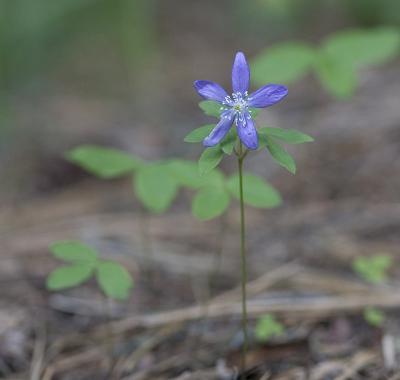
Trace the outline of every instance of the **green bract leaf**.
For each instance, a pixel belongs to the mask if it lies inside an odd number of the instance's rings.
[[[133,281],[131,276],[127,270],[120,264],[112,261],[103,261],[98,264],[96,275],[97,280],[99,285],[104,292],[107,296],[116,299],[123,300],[129,297],[130,290],[133,286]]]
[[[223,182],[224,178],[222,173],[219,169],[215,169],[208,173],[204,175],[200,175],[197,163],[191,161],[183,160],[173,160],[168,163],[171,172],[175,177],[177,181],[180,185],[195,189],[203,186],[212,185],[219,187],[222,187]]]
[[[284,326],[280,323],[270,314],[266,314],[259,319],[256,326],[255,333],[256,337],[259,341],[266,342],[269,338],[282,335],[285,330]]]
[[[367,30],[349,30],[334,34],[326,40],[322,48],[323,52],[346,65],[353,65],[358,66],[379,64],[384,62],[395,56],[399,53],[400,43],[400,33],[397,29],[386,27]]]
[[[69,262],[82,262],[80,263],[89,262],[96,262],[98,255],[96,250],[78,241],[62,241],[54,243],[49,247],[52,254],[59,259]]]
[[[234,147],[236,142],[237,137],[237,133],[235,129],[232,128],[228,133],[227,135],[220,144],[221,148],[225,154],[231,155],[233,152]]]
[[[383,324],[385,320],[385,314],[381,311],[380,310],[373,307],[369,307],[364,310],[364,311],[363,315],[365,320],[371,325],[375,327],[382,327]]]
[[[315,64],[316,73],[321,83],[326,90],[334,96],[338,98],[347,98],[353,94],[357,84],[357,77],[354,68],[337,59],[332,58],[326,55],[320,55]]]
[[[85,264],[79,263],[81,264],[77,264],[69,266],[62,266],[58,268],[51,272],[47,279],[47,288],[51,290],[57,290],[64,289],[76,286],[81,284],[90,278],[92,274],[94,269],[94,265]]]
[[[203,110],[206,115],[211,116],[218,117],[219,119],[221,112],[221,104],[217,102],[213,101],[205,100],[199,103],[199,107]]]
[[[75,148],[66,154],[67,159],[83,168],[89,172],[101,178],[114,178],[131,172],[141,166],[141,161],[137,158],[120,150],[90,145],[86,145]]]
[[[167,210],[176,196],[178,188],[178,184],[175,178],[171,173],[167,163],[159,163],[157,164],[152,164],[144,166],[138,169],[134,182],[134,187],[136,195],[147,209],[156,213],[161,213]]]
[[[262,85],[270,82],[288,84],[295,81],[307,73],[310,68],[315,56],[314,49],[305,44],[298,42],[291,42],[269,48],[254,59],[251,65],[252,69],[252,77],[257,84]]]
[[[353,270],[365,280],[365,281],[377,284],[385,282],[387,279],[387,271],[390,267],[392,263],[392,260],[390,256],[384,254],[380,254],[370,257],[357,257],[353,262]]]
[[[243,184],[244,202],[249,205],[259,208],[271,208],[279,206],[281,203],[281,198],[279,193],[270,185],[260,177],[249,173],[244,173],[243,178]],[[239,180],[238,174],[237,174],[230,177],[227,182],[227,188],[235,198],[240,199]]]
[[[277,143],[271,138],[264,135],[260,135],[260,140],[265,143],[268,150],[274,159],[277,163],[285,168],[294,175],[296,171],[296,165],[294,159],[288,154],[284,148]]]
[[[219,145],[216,145],[218,146],[207,148],[205,149],[200,157],[198,162],[198,166],[200,174],[205,174],[209,172],[213,169],[218,166],[223,157],[224,153]]]
[[[188,134],[184,139],[185,142],[191,143],[195,143],[202,142],[209,134],[215,126],[215,124],[209,124],[195,129]]]
[[[207,220],[212,219],[222,214],[227,208],[230,202],[230,197],[226,190],[222,188],[208,187],[204,187],[198,191],[194,198],[192,202],[192,212],[194,216],[201,220]]]
[[[291,129],[273,128],[269,127],[265,127],[259,129],[258,133],[273,137],[282,141],[289,144],[298,144],[315,141],[312,137],[305,134],[301,132]]]

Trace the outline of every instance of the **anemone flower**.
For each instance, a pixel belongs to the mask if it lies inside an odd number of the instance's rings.
[[[252,108],[263,108],[271,106],[283,99],[287,95],[288,90],[285,86],[276,84],[268,84],[263,86],[249,95],[248,91],[250,82],[250,70],[244,54],[242,52],[238,52],[235,57],[232,70],[232,88],[233,92],[231,96],[218,84],[211,81],[201,80],[194,81],[194,86],[200,96],[208,100],[216,101],[221,104],[221,113],[220,120],[216,126],[204,140],[203,145],[207,147],[211,147],[217,145],[226,135],[234,123],[236,124],[237,133],[240,140],[248,149],[254,150],[258,148],[258,135],[252,115]]]

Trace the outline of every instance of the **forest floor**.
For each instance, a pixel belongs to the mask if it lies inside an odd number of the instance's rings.
[[[271,164],[260,166],[256,158],[248,164],[282,192],[285,204],[278,209],[267,211],[247,209],[248,235],[250,344],[245,372],[239,373],[242,338],[240,324],[240,266],[238,242],[238,209],[236,204],[224,218],[205,223],[195,221],[190,214],[188,193],[165,216],[143,215],[133,197],[129,181],[120,180],[103,183],[75,172],[67,163],[55,169],[46,161],[40,161],[41,178],[56,172],[75,173],[71,183],[63,183],[53,190],[15,202],[6,202],[0,209],[0,377],[9,380],[86,380],[97,379],[150,380],[172,379],[187,380],[235,379],[290,380],[400,379],[400,317],[399,268],[400,237],[399,170],[400,122],[398,110],[400,91],[398,71],[387,71],[385,78],[369,75],[365,81],[362,94],[349,103],[329,103],[301,113],[302,105],[283,118],[283,126],[298,120],[317,142],[293,151],[298,161],[299,175],[291,177]],[[102,254],[122,262],[135,278],[135,286],[127,303],[105,300],[92,283],[65,292],[51,293],[45,289],[45,277],[57,264],[48,251],[49,243],[66,239],[81,239],[97,247]],[[388,281],[380,285],[369,285],[352,270],[352,261],[358,256],[372,256],[382,252],[393,258]],[[286,327],[284,333],[265,342],[258,342],[253,332],[258,318],[269,312]],[[385,321],[381,327],[373,327],[364,320],[363,313],[369,306],[385,311]]]

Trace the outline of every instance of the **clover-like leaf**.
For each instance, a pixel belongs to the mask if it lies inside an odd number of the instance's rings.
[[[49,274],[46,285],[48,289],[53,290],[59,290],[74,287],[79,285],[83,283],[91,277],[93,273],[94,269],[94,265],[80,263],[78,264],[58,267]]]
[[[185,142],[190,143],[196,143],[201,142],[203,141],[205,137],[207,137],[215,126],[215,124],[209,124],[195,129],[188,134],[184,139]]]
[[[216,117],[220,117],[221,111],[221,104],[217,102],[208,100],[204,100],[199,103],[199,107],[203,110],[206,115]]]
[[[261,134],[260,139],[266,146],[271,155],[278,164],[285,168],[294,175],[296,172],[296,165],[294,160],[291,156],[281,145],[276,142],[271,138]]]
[[[192,204],[192,212],[195,217],[203,221],[212,219],[224,213],[229,205],[230,201],[230,196],[228,192],[223,188],[209,187],[202,187],[197,193],[193,199]]]
[[[326,54],[332,57],[346,65],[357,66],[365,66],[379,64],[383,63],[399,54],[400,42],[400,31],[394,28],[385,27],[366,30],[347,30],[334,34],[326,39],[322,47],[322,51]]]
[[[290,42],[268,48],[254,59],[251,65],[252,69],[252,77],[257,84],[262,85],[270,82],[288,84],[297,80],[308,72],[313,62],[315,55],[314,49],[306,44],[299,42]]]
[[[66,154],[66,158],[71,162],[79,166],[100,178],[107,179],[118,177],[130,173],[142,165],[141,160],[123,151],[115,149],[91,145],[84,145],[73,149]]]
[[[289,144],[298,144],[315,141],[311,136],[310,136],[301,132],[291,129],[273,128],[269,127],[265,127],[258,130],[259,135],[262,134],[272,137]]]
[[[315,62],[315,70],[318,78],[324,88],[332,95],[340,99],[345,99],[349,97],[354,93],[357,83],[357,76],[354,68],[337,58],[333,58],[327,55],[320,54]]]
[[[264,342],[268,340],[269,338],[279,336],[283,334],[285,330],[284,326],[274,318],[274,316],[270,314],[267,314],[261,317],[260,317],[257,323],[255,330],[255,336],[259,341]]]
[[[199,159],[198,164],[199,172],[203,175],[209,172],[218,166],[223,157],[224,153],[220,146],[218,145],[213,147],[207,148],[205,149]]]
[[[151,211],[157,213],[161,213],[167,210],[175,198],[178,188],[178,184],[176,178],[171,174],[167,163],[154,163],[156,164],[151,164],[140,167],[137,171],[134,182],[134,187],[136,195],[146,208]]]
[[[98,256],[97,251],[91,247],[86,245],[79,241],[60,241],[52,244],[49,249],[56,258],[69,262],[83,263],[88,262],[88,263],[96,261]]]
[[[282,200],[279,192],[260,177],[250,173],[244,173],[243,178],[243,194],[245,203],[251,206],[259,208],[271,208],[279,206]],[[227,187],[230,192],[236,199],[240,199],[239,178],[238,174],[235,174],[228,179],[227,183]]]
[[[129,298],[130,291],[133,286],[133,281],[131,276],[129,272],[120,264],[113,261],[103,261],[98,264],[96,274],[96,278],[100,287],[104,292],[107,296],[115,299],[122,300]]]
[[[172,160],[167,164],[171,172],[175,177],[178,183],[183,186],[193,189],[196,189],[203,186],[208,186],[212,185],[221,187],[223,183],[224,177],[222,173],[219,169],[214,169],[206,174],[204,175],[200,175],[197,163],[192,161],[175,159],[176,160]]]

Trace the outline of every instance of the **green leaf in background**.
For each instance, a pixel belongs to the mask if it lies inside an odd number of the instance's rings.
[[[91,173],[103,179],[114,178],[129,173],[141,166],[141,162],[140,160],[125,152],[115,149],[91,145],[84,145],[67,152],[66,157],[69,161],[74,163]]]
[[[385,321],[385,314],[380,310],[373,307],[369,307],[364,310],[363,315],[365,320],[371,325],[375,327],[382,327]]]
[[[299,42],[289,42],[268,48],[254,59],[251,64],[252,72],[252,77],[257,84],[262,85],[269,83],[279,83],[288,84],[297,80],[307,73],[311,67],[315,56],[314,49],[306,44]]]
[[[203,175],[209,172],[213,169],[218,166],[223,157],[224,153],[220,146],[218,144],[217,146],[208,148],[205,149],[199,159],[198,164],[198,168],[201,175]]]
[[[282,200],[280,194],[270,185],[260,177],[249,173],[244,173],[243,178],[243,184],[244,202],[251,206],[259,208],[271,208],[279,206]],[[228,179],[227,184],[227,188],[236,199],[240,199],[239,181],[239,177],[237,173]]]
[[[224,177],[222,173],[219,169],[215,169],[208,173],[204,175],[200,175],[197,163],[192,161],[175,159],[170,161],[168,165],[171,172],[175,177],[177,181],[180,185],[188,187],[192,189],[196,189],[203,186],[212,185],[222,187],[224,179]]]
[[[255,335],[258,340],[262,342],[266,342],[269,338],[279,336],[283,334],[285,330],[284,326],[279,322],[271,314],[267,314],[261,317],[260,317],[257,323],[255,330]]]
[[[79,263],[81,264],[77,264],[69,266],[62,266],[57,268],[48,275],[47,282],[47,288],[51,290],[59,290],[68,288],[76,286],[81,284],[90,278],[93,273],[94,269],[94,265],[85,264]]]
[[[221,148],[225,154],[231,155],[233,152],[234,147],[236,142],[237,136],[237,134],[236,129],[232,128],[231,129],[226,136],[222,141],[220,144]]]
[[[98,255],[96,250],[78,241],[61,241],[54,243],[50,246],[50,250],[55,257],[62,260],[69,262],[79,262],[83,263],[88,262],[96,262]]]
[[[332,95],[340,99],[345,99],[349,97],[354,93],[357,83],[357,76],[354,68],[350,65],[348,65],[339,59],[320,54],[315,62],[315,66],[316,74],[323,87]]]
[[[375,284],[379,284],[385,282],[387,279],[387,270],[391,267],[392,263],[392,259],[389,255],[383,254],[379,254],[371,257],[365,257],[361,256],[356,258],[353,262],[353,270],[361,277],[366,281]]]
[[[209,134],[215,126],[215,124],[210,124],[195,129],[188,134],[184,139],[185,142],[190,143],[195,143],[202,142]]]
[[[175,177],[171,174],[167,163],[158,163],[143,166],[138,169],[134,182],[134,187],[136,195],[146,208],[151,211],[157,213],[161,213],[167,210],[173,201],[177,193],[178,188],[178,184]]]
[[[385,27],[366,30],[349,30],[336,33],[329,37],[324,43],[322,47],[322,52],[339,61],[346,65],[361,66],[375,65],[383,63],[399,54],[400,44],[400,31],[394,28]]]
[[[259,128],[258,133],[261,134],[265,134],[266,136],[270,136],[289,144],[298,144],[315,141],[312,137],[301,132],[291,129],[273,128],[269,127]]]
[[[205,114],[209,116],[218,117],[219,119],[221,112],[221,104],[217,102],[208,100],[204,100],[199,103],[199,107],[202,109]]]
[[[226,210],[229,205],[230,201],[230,197],[226,190],[222,188],[208,187],[204,187],[199,190],[193,199],[192,204],[192,212],[195,217],[203,221],[212,219],[222,214]]]
[[[287,153],[285,149],[271,138],[262,134],[259,136],[260,140],[263,145],[265,144],[268,150],[276,162],[283,167],[293,174],[297,173],[296,172],[296,165],[294,159]]]
[[[121,264],[111,261],[103,261],[98,264],[96,275],[97,280],[100,287],[108,297],[120,300],[124,300],[128,298],[130,291],[133,286],[133,282],[132,278],[130,274]]]

